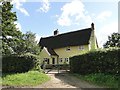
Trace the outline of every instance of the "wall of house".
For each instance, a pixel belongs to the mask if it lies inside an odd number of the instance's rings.
[[[40,58],[42,62],[45,58],[51,59],[50,55],[49,54],[45,49],[46,48],[43,48],[40,54]],[[51,60],[50,59],[50,61],[51,61]]]
[[[68,51],[66,51],[66,49],[67,47],[56,49],[53,50],[59,55],[59,64],[61,64],[65,63],[65,62],[65,57],[66,58],[67,58],[77,55],[83,54],[89,51],[89,45],[83,45],[84,49],[82,50],[79,49],[80,46],[70,46],[70,50]],[[66,63],[70,63],[69,62],[69,59],[68,62],[66,62]],[[61,59],[62,57],[62,61],[61,63]]]
[[[95,33],[95,30],[93,30],[91,34],[90,41],[89,40],[90,44],[91,50],[94,50],[98,48],[97,45]]]
[[[78,55],[83,54],[91,50],[97,49],[98,47],[97,48],[96,38],[94,33],[94,29],[93,32],[91,34],[90,40],[90,44],[88,45],[81,45],[85,48],[82,50],[79,49],[80,46],[70,46],[70,50],[68,52],[66,49],[67,47],[55,49],[54,50],[59,56],[60,57],[55,56],[51,56],[48,51],[44,48],[41,52],[41,56],[40,54],[41,58],[41,60],[45,60],[43,59],[47,58],[49,59],[49,64],[53,64],[52,59],[53,58],[55,58],[55,64],[59,64],[57,63],[61,64],[68,63],[69,65],[69,60],[66,60],[68,61],[64,60],[68,58],[69,59],[69,57],[75,56]]]
[[[70,50],[68,52],[66,49],[67,47],[56,49],[53,50],[59,55],[59,57],[55,56],[51,56],[47,50],[45,48],[41,51],[40,56],[42,61],[46,58],[50,59],[49,60],[49,64],[54,64],[52,62],[52,58],[55,58],[55,64],[59,63],[60,64],[65,64],[65,63],[69,64],[69,57],[71,57],[77,55],[83,54],[89,51],[89,45],[82,45],[83,49],[84,50],[80,50],[79,47],[81,46],[70,46]]]
[[[41,61],[46,60],[44,59],[49,59],[49,64],[52,64],[52,58],[55,58],[55,64],[57,64],[57,56],[51,56],[48,51],[44,48],[43,49],[40,54],[40,57]],[[46,62],[45,62],[46,64],[48,63]]]

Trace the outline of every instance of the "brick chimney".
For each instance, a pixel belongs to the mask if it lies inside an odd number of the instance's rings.
[[[59,33],[58,29],[54,31],[54,36],[59,34]]]
[[[94,23],[91,24],[91,29],[94,30],[95,28],[94,27]]]

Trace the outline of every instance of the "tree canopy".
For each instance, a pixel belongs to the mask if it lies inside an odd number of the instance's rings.
[[[15,45],[15,44],[18,40],[19,43],[19,39],[18,39],[21,34],[22,34],[16,27],[15,21],[17,21],[17,17],[15,12],[12,12],[13,5],[9,4],[11,3],[9,2],[2,1],[2,3],[1,8],[2,8],[0,12],[2,16],[0,27],[2,30],[2,53],[5,54],[9,54],[13,52],[12,47],[10,46]]]
[[[115,47],[120,47],[120,34],[118,33],[115,33],[111,34],[111,36],[108,36],[108,40],[104,45],[103,44],[104,48]]]
[[[13,47],[16,53],[21,54],[30,53],[35,54],[39,54],[40,53],[40,49],[39,44],[38,46],[36,39],[35,41],[36,38],[35,33],[33,33],[29,31],[24,34],[22,36],[20,40],[22,41],[20,42],[19,43],[16,47]]]
[[[0,27],[2,30],[2,35],[0,39],[2,40],[2,50],[1,48],[2,54],[23,54],[28,52],[36,54],[38,53],[40,49],[39,48],[36,41],[35,40],[36,37],[34,33],[30,32],[28,32],[25,34],[22,33],[19,29],[20,28],[16,28],[16,24],[15,23],[17,20],[16,12],[12,12],[13,5],[10,3],[12,2],[2,1],[2,5],[0,5],[1,9],[0,11],[1,15],[1,19],[0,17],[1,21]]]

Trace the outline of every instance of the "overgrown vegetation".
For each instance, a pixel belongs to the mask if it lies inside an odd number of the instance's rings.
[[[51,78],[46,75],[40,72],[36,71],[30,71],[26,73],[9,74],[4,74],[3,76],[2,85],[5,86],[13,86],[15,87],[20,86],[18,87],[27,86],[35,86],[43,83],[49,80],[51,80],[49,79]]]
[[[26,72],[33,69],[40,69],[39,65],[40,67],[40,62],[38,57],[37,56],[32,54],[27,54],[29,55],[9,55],[5,56],[7,55],[3,56],[2,67],[3,73],[15,73],[20,72],[18,73],[22,72]]]
[[[119,75],[119,61],[120,59],[118,55],[120,54],[120,48],[111,48],[107,49],[99,50],[95,51],[91,51],[87,53],[82,55],[76,56],[70,58],[70,71],[73,73],[77,73],[73,75],[75,75],[75,76],[79,78],[87,81],[97,85],[108,87],[114,88],[118,88],[119,78],[120,78]]]
[[[120,59],[118,55],[120,55],[117,53],[120,53],[120,48],[116,49],[111,49],[105,50],[107,49],[103,50],[93,51],[82,55],[76,56],[70,58],[70,68],[71,72],[83,74],[98,73],[102,73],[109,74],[118,75],[119,71],[119,66],[118,64]]]
[[[80,79],[84,80],[90,83],[92,83],[96,85],[98,85],[102,87],[107,87],[114,88],[118,88],[118,82],[119,84],[118,80],[119,76],[112,75],[100,73],[95,73],[97,74],[89,74],[85,75],[75,74],[71,74],[73,75]]]

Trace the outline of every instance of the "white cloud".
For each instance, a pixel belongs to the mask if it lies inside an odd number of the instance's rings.
[[[101,13],[96,17],[97,21],[101,21],[99,22],[104,21],[105,21],[107,17],[108,19],[112,14],[112,12],[110,11],[104,11]]]
[[[104,43],[108,40],[108,35],[109,37],[112,33],[117,32],[118,32],[118,23],[117,22],[113,22],[109,24],[104,26],[97,31],[99,32],[96,32],[97,37],[99,45],[102,47]]]
[[[41,12],[41,11],[47,13],[49,11],[50,7],[50,5],[49,0],[43,0],[42,5],[42,7],[41,7],[36,11]]]
[[[16,28],[21,31],[22,29],[21,24],[17,22],[13,22],[16,24]]]
[[[59,18],[58,17],[57,23],[62,26],[69,26],[73,24],[78,23],[82,20],[86,22],[84,23],[89,23],[90,22],[91,24],[92,20],[91,18],[89,15],[85,15],[89,13],[84,9],[84,4],[79,0],[73,0],[72,2],[68,3],[65,4],[61,9],[62,13]]]
[[[24,5],[22,3],[26,2],[26,0],[14,0],[12,1],[12,4],[15,4],[16,9],[18,9],[21,12],[27,16],[29,16],[29,14],[26,9],[22,7]],[[21,2],[23,2],[21,3]]]

